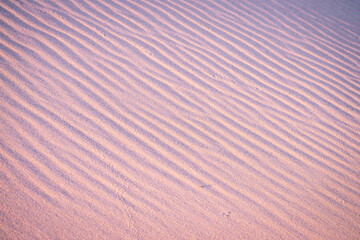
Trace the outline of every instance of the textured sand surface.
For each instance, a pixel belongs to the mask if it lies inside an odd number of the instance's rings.
[[[63,0],[7,0],[0,3],[0,239],[297,239],[360,239],[360,1],[310,0],[206,0]]]

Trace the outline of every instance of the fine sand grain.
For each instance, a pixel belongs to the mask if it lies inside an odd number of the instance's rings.
[[[0,239],[143,239],[147,240],[208,239],[360,239],[360,1],[310,0],[89,0],[7,0],[0,3]]]

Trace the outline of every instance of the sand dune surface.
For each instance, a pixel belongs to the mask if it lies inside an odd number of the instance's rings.
[[[358,1],[302,0],[257,0],[253,1],[205,0],[65,0],[7,0],[0,3],[0,239],[302,239],[360,239],[360,5]]]

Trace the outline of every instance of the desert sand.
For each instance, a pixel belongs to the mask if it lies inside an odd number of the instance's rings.
[[[360,2],[347,0],[216,0],[65,0],[7,0],[0,3],[0,239],[189,239],[360,239]]]

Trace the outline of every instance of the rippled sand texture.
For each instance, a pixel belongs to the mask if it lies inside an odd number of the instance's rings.
[[[68,0],[64,1],[46,0],[9,0],[0,2],[0,187],[0,239],[314,239],[360,239],[360,5],[358,1],[298,0],[257,0],[253,1],[147,0]]]

